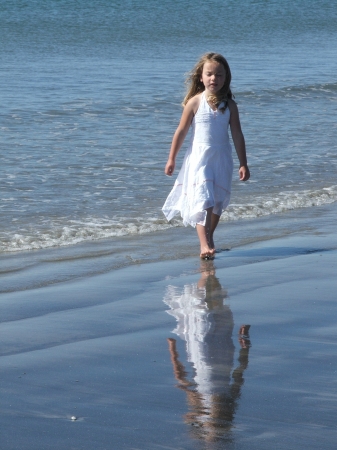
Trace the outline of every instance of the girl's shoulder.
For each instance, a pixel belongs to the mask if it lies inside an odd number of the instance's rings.
[[[188,100],[188,101],[185,106],[185,108],[189,108],[188,109],[193,111],[193,112],[195,115],[200,105],[202,94],[204,93],[201,93],[197,94]]]
[[[238,110],[237,103],[232,99],[228,99],[227,102],[228,107],[231,114],[232,115],[234,114],[238,114]]]
[[[235,109],[233,110],[237,109],[237,103],[232,99],[228,99],[227,102],[228,106],[230,110]]]

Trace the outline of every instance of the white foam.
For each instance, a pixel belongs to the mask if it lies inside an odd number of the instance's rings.
[[[88,218],[82,221],[68,220],[66,224],[55,222],[44,223],[44,230],[33,229],[22,233],[16,233],[9,236],[2,232],[0,248],[0,252],[11,252],[67,246],[88,241],[131,235],[140,235],[167,229],[173,227],[183,226],[181,221],[178,217],[169,223],[161,216],[159,217],[145,217],[143,221],[139,220],[131,222],[125,219],[120,222],[108,219]],[[255,203],[237,204],[231,204],[221,217],[221,221],[228,221],[244,219],[252,219],[264,216],[276,214],[300,208],[314,207],[335,202],[337,201],[337,185],[315,190],[306,190],[298,192],[280,192],[276,194],[269,194],[253,198]]]
[[[337,186],[332,186],[327,188],[323,188],[318,190],[306,190],[298,192],[281,192],[276,195],[267,195],[255,197],[255,202],[251,204],[241,205],[232,204],[223,214],[221,220],[234,220],[247,218],[251,219],[272,214],[276,214],[300,208],[312,207],[332,203],[337,201]]]

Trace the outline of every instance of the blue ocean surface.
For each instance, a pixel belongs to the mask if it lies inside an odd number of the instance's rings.
[[[163,172],[173,134],[180,118],[185,75],[205,51],[218,51],[228,59],[232,72],[232,89],[239,107],[252,176],[248,183],[240,183],[235,173],[231,205],[222,217],[222,222],[257,218],[337,201],[336,163],[337,69],[337,9],[333,2],[308,0],[262,1],[244,0],[176,1],[134,0],[114,1],[7,1],[0,1],[1,25],[0,37],[1,129],[0,251],[5,255],[29,250],[55,248],[122,236],[133,238],[183,226],[179,217],[168,225],[160,209],[175,179],[166,177]],[[189,139],[179,154],[179,167]]]

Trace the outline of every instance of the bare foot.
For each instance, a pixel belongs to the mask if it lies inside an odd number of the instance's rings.
[[[212,256],[214,257],[216,252],[215,247],[214,249],[214,245],[212,246],[210,246]]]
[[[215,250],[210,248],[209,246],[202,246],[200,250],[200,258],[203,259],[210,259],[214,257]]]

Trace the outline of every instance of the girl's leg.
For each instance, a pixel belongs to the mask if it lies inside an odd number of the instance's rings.
[[[209,237],[209,244],[211,248],[215,250],[215,248],[213,236],[215,230],[219,222],[220,218],[220,216],[216,214],[212,213],[211,216],[210,232]]]
[[[210,207],[212,208],[206,209],[207,213],[206,218],[205,225],[197,224],[196,227],[200,243],[200,256],[203,260],[204,259],[211,257],[214,255],[215,251],[210,245],[210,237],[212,217],[212,209],[214,208]]]

